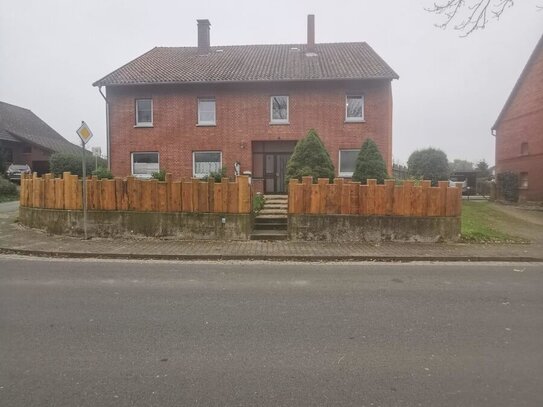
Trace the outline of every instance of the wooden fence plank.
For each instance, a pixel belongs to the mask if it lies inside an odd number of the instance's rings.
[[[117,210],[116,201],[116,181],[112,179],[101,179],[101,210]]]
[[[374,179],[368,179],[367,182],[368,189],[367,190],[367,214],[370,215],[374,215],[375,213],[375,198],[376,180]]]
[[[224,185],[221,181],[221,183],[216,183],[214,186],[214,205],[213,212],[216,213],[222,213],[224,212],[223,207],[223,191]]]
[[[248,176],[238,176],[237,179],[238,184],[239,202],[238,201],[239,208],[238,213],[246,214],[251,212],[251,198],[249,180]]]
[[[319,192],[319,213],[322,214],[328,213],[326,212],[327,196],[328,190],[327,186],[329,183],[329,179],[327,178],[318,178]]]
[[[65,209],[64,200],[65,193],[64,192],[64,180],[60,178],[56,178],[55,181],[55,209]]]
[[[156,197],[153,190],[153,186],[156,184],[150,180],[146,181],[140,181],[136,181],[139,182],[141,191],[140,194],[140,205],[138,209],[140,211],[153,211],[153,202]]]
[[[403,184],[403,195],[402,216],[410,216],[413,211],[412,204],[412,194],[413,184],[414,184],[412,180],[405,180]]]
[[[128,210],[129,206],[128,191],[127,180],[123,180],[122,178],[115,178],[116,188],[116,202],[117,210],[126,211]]]
[[[340,210],[340,201],[339,197],[337,193],[338,185],[334,184],[325,184],[326,190],[326,195],[325,214],[338,214]]]
[[[295,213],[294,210],[294,202],[296,198],[296,185],[298,184],[298,180],[293,178],[292,177],[289,181],[288,186],[288,197],[289,195],[288,204],[288,213]]]
[[[311,194],[312,188],[311,188],[313,181],[313,177],[311,176],[305,176],[303,177],[302,178],[302,184],[304,185],[303,192],[303,212],[301,213],[309,213],[311,210]]]
[[[156,187],[158,192],[154,198],[156,202],[155,202],[154,206],[156,211],[161,212],[168,212],[168,191],[167,193],[168,186],[166,181],[157,181]]]
[[[199,182],[197,183],[198,187],[198,206],[196,212],[202,213],[206,213],[210,211],[209,208],[209,199],[208,192],[209,194],[208,186],[207,182]]]
[[[386,192],[385,185],[376,185],[375,188],[375,195],[374,214],[377,215],[382,216],[386,214],[386,202],[385,200],[386,196]]]
[[[429,190],[431,186],[431,181],[429,180],[424,180],[421,182],[422,194],[422,207],[420,212],[422,217],[423,216],[427,216],[429,209],[429,203],[430,195]]]
[[[440,190],[438,208],[439,206],[439,216],[446,216],[447,194],[447,190],[449,183],[448,181],[438,181],[438,187]]]
[[[395,180],[393,179],[387,179],[384,181],[385,187],[385,200],[386,204],[385,213],[387,215],[393,215],[394,211],[394,196]]]
[[[348,184],[349,193],[349,197],[350,203],[349,202],[350,210],[349,214],[358,214],[359,212],[359,189],[360,183],[356,182],[352,182]]]
[[[233,214],[238,213],[239,207],[239,184],[236,182],[228,182],[228,199],[227,212]]]
[[[139,182],[132,176],[127,176],[126,179],[127,186],[128,202],[128,210],[134,211],[138,210],[139,206],[140,198],[140,189]]]
[[[306,188],[306,185],[305,185],[301,183],[296,183],[294,186],[293,212],[295,214],[300,214],[304,213],[305,200],[305,196],[304,196]]]
[[[193,208],[192,191],[193,190],[192,181],[187,181],[182,183],[182,211],[185,212],[189,213],[193,212]]]
[[[182,193],[181,191],[182,187],[182,183],[179,181],[175,181],[171,183],[170,189],[169,206],[169,211],[174,212],[182,212]]]
[[[311,200],[310,209],[309,213],[313,214],[317,214],[319,213],[320,197],[320,186],[317,184],[312,184],[311,187]]]

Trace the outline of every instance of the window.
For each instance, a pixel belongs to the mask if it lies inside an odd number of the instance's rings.
[[[204,151],[200,152],[193,152],[193,176],[197,178],[202,178],[209,175],[212,171],[216,173],[221,171],[222,163],[222,153],[219,151]]]
[[[357,158],[360,150],[339,150],[339,177],[352,177],[355,169],[356,163]]]
[[[523,142],[522,144],[521,142],[521,155],[528,155],[529,153],[528,147],[528,143],[527,142]]]
[[[216,125],[216,103],[215,98],[198,98],[198,125]]]
[[[153,106],[152,103],[152,99],[136,99],[136,126],[143,127],[151,127],[153,123],[153,114],[152,110]]]
[[[289,96],[272,96],[270,101],[271,111],[271,123],[288,123],[289,119]]]
[[[519,185],[520,183],[520,188],[525,189],[529,188],[528,187],[528,173],[526,172],[521,172],[520,174]]]
[[[346,96],[346,116],[345,120],[348,122],[360,122],[364,121],[364,96]]]
[[[132,153],[132,175],[143,178],[151,178],[152,173],[159,171],[159,156],[158,152],[139,152],[137,153]]]

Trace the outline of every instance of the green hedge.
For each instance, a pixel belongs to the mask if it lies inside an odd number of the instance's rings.
[[[58,175],[68,171],[75,175],[82,176],[82,156],[78,155],[62,153],[53,153],[49,159],[51,173]],[[86,162],[87,174],[91,174],[94,169],[95,171],[96,158],[89,154],[86,157]],[[107,167],[107,161],[101,158],[97,158],[98,167]]]

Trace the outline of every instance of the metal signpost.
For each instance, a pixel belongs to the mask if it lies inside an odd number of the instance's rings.
[[[85,241],[87,238],[87,203],[86,172],[86,153],[85,146],[87,142],[91,139],[93,135],[90,129],[86,123],[82,120],[80,128],[76,131],[82,142],[82,189],[83,215],[84,237]]]

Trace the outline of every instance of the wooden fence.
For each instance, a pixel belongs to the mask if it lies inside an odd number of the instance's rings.
[[[368,180],[367,185],[353,182],[338,178],[331,184],[327,178],[319,178],[317,184],[313,184],[313,177],[303,177],[302,183],[295,179],[289,182],[289,201],[288,210],[289,214],[347,214],[391,216],[440,217],[452,217],[461,215],[461,195],[462,189],[458,187],[449,187],[448,181],[440,181],[438,187],[431,187],[430,181],[422,181],[420,186],[415,186],[413,181],[404,181],[402,185],[395,185],[395,180],[386,180],[384,185],[377,185],[376,180]]]
[[[178,212],[246,214],[251,212],[251,194],[248,176],[238,176],[233,182],[224,177],[221,182],[205,181],[196,179],[173,181],[168,173],[165,181],[143,180],[132,177],[99,180],[95,177],[87,179],[87,210]],[[55,178],[49,173],[40,178],[35,175],[24,176],[21,180],[20,205],[25,207],[78,210],[82,209],[82,180],[76,175],[65,172],[61,178]]]

